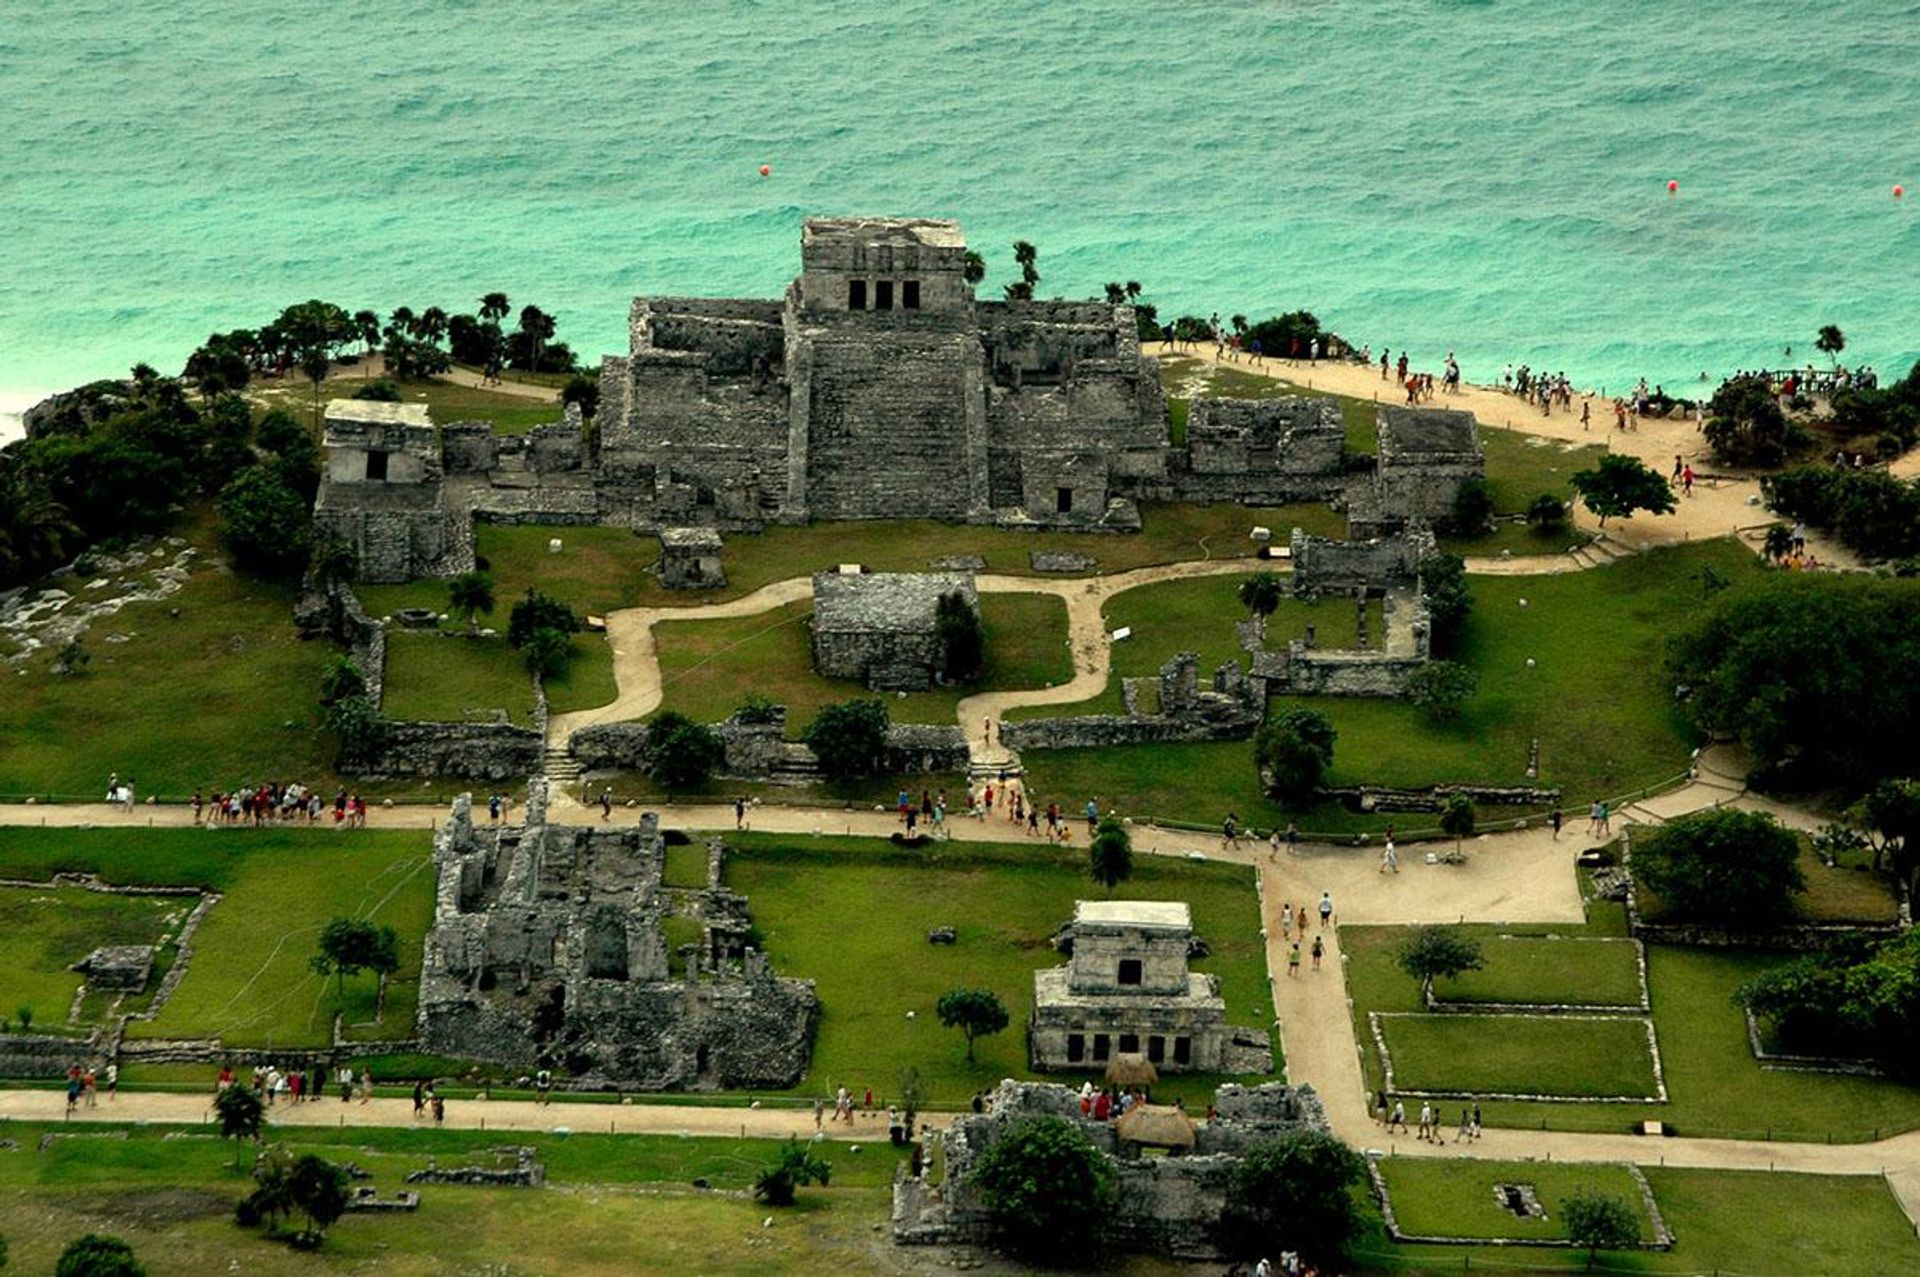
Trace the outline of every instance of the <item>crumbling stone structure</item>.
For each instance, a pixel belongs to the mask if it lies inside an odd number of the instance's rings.
[[[962,1115],[942,1131],[929,1131],[925,1139],[943,1155],[922,1157],[918,1174],[902,1163],[894,1184],[891,1226],[897,1244],[990,1245],[995,1241],[994,1221],[974,1180],[981,1159],[1019,1120],[1039,1115],[1071,1122],[1110,1160],[1115,1174],[1115,1203],[1101,1221],[1103,1235],[1119,1248],[1206,1260],[1222,1255],[1221,1224],[1240,1159],[1257,1144],[1303,1130],[1329,1130],[1322,1104],[1310,1086],[1290,1087],[1276,1082],[1252,1088],[1229,1084],[1216,1091],[1214,1118],[1196,1125],[1193,1149],[1149,1157],[1120,1134],[1119,1123],[1082,1117],[1076,1091],[1064,1085],[1007,1081],[990,1094],[985,1113]],[[944,1177],[933,1180],[934,1166],[944,1166]]]
[[[137,992],[144,989],[150,977],[154,960],[154,945],[121,945],[96,948],[80,961],[71,965],[70,969],[84,974],[89,988],[126,992]]]
[[[1264,1030],[1230,1027],[1215,977],[1187,970],[1193,932],[1189,906],[1184,902],[1078,901],[1067,939],[1071,953],[1069,965],[1035,971],[1034,1008],[1029,1036],[1031,1064],[1036,1069],[1097,1069],[1119,1055],[1140,1055],[1162,1072],[1266,1073],[1272,1066],[1270,1041]]]
[[[978,598],[973,575],[965,572],[873,573],[841,571],[817,573],[813,579],[814,610],[810,623],[815,668],[824,676],[857,680],[875,689],[924,691],[935,683],[944,661],[936,623],[939,598],[957,592],[977,614]]]
[[[1174,455],[1171,473],[1173,492],[1180,500],[1269,504],[1338,498],[1346,483],[1345,429],[1337,401],[1323,397],[1290,397],[1254,400],[1200,397],[1190,403],[1185,448]]]
[[[1265,714],[1266,686],[1252,679],[1238,661],[1229,660],[1216,669],[1207,687],[1200,686],[1197,653],[1181,651],[1167,661],[1155,677],[1122,679],[1123,715],[1089,715],[1003,720],[998,729],[1002,743],[1014,749],[1103,747],[1136,744],[1246,739],[1254,733]]]
[[[314,510],[315,538],[338,537],[355,546],[359,556],[359,578],[371,582],[398,582],[433,574],[450,575],[472,567],[471,516],[449,502],[444,484],[441,447],[425,405],[336,399],[327,406],[324,429],[325,467]]]
[[[1473,414],[1453,409],[1382,406],[1377,410],[1377,460],[1370,481],[1354,485],[1347,496],[1351,536],[1362,539],[1397,531],[1413,521],[1436,522],[1450,517],[1462,483],[1485,478],[1485,453]]]
[[[419,1010],[420,1036],[426,1050],[520,1067],[544,1063],[572,1074],[579,1085],[646,1089],[792,1086],[805,1072],[819,1007],[812,982],[778,977],[749,941],[747,901],[720,885],[718,850],[711,852],[708,886],[697,891],[663,887],[665,841],[651,812],[633,829],[580,829],[547,824],[545,782],[531,785],[524,827],[475,828],[467,795],[455,800],[449,822],[436,834],[434,856],[438,879],[434,924],[425,941]],[[697,921],[701,938],[685,956],[681,974],[666,946],[664,922],[672,915]]]

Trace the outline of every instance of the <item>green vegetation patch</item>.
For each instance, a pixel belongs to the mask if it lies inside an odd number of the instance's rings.
[[[1645,1020],[1637,1018],[1597,1018],[1584,1016],[1482,1015],[1455,1013],[1438,1015],[1381,1015],[1377,1021],[1392,1060],[1392,1090],[1460,1095],[1534,1095],[1576,1098],[1652,1097],[1658,1090]]]
[[[1037,842],[1023,845],[944,844],[912,852],[867,839],[735,834],[726,868],[727,885],[746,895],[776,971],[816,980],[822,1015],[809,1073],[798,1089],[805,1094],[827,1093],[839,1085],[893,1097],[902,1068],[918,1068],[928,1102],[955,1104],[1004,1077],[1030,1077],[1023,1025],[1031,1011],[1034,971],[1066,962],[1049,944],[1056,930],[1071,919],[1075,900],[1102,895],[1089,876],[1083,851],[1054,851]],[[1230,1023],[1263,1029],[1273,1021],[1252,871],[1246,867],[1139,856],[1132,877],[1113,893],[1117,898],[1186,901],[1212,953],[1193,967],[1217,975]],[[977,1064],[968,1067],[960,1033],[940,1027],[933,1008],[941,993],[959,985],[994,989],[1013,1018],[1007,1031],[977,1040]],[[1168,1076],[1154,1092],[1159,1099],[1183,1095],[1190,1110],[1205,1108],[1218,1077]],[[955,945],[929,945],[927,932],[949,925],[958,933]]]
[[[665,886],[674,888],[703,889],[707,886],[709,857],[706,843],[700,840],[681,844],[670,844],[665,849],[663,880]]]
[[[68,1024],[69,1005],[86,978],[68,968],[98,947],[122,945],[158,945],[164,936],[173,935],[199,900],[194,897],[125,896],[73,887],[0,886],[0,1017],[17,1024],[20,1008],[30,1008],[36,1031],[58,1031]],[[80,1023],[89,1025],[105,1007],[103,998],[88,997]]]
[[[1640,1008],[1644,998],[1637,944],[1628,940],[1498,936],[1482,944],[1484,968],[1435,982],[1434,995],[1439,1002],[1594,1006]]]
[[[403,402],[426,404],[436,425],[444,426],[461,421],[483,421],[492,425],[496,434],[519,435],[537,426],[559,422],[563,416],[562,405],[482,387],[470,387],[437,378],[395,381]],[[261,400],[286,409],[302,420],[310,419],[314,397],[313,386],[302,377],[293,377],[283,387],[259,382],[251,389]],[[354,398],[370,379],[346,374],[330,378],[320,384],[318,397],[322,405],[331,398]]]
[[[397,721],[464,722],[494,722],[502,719],[524,727],[532,724],[534,703],[532,682],[519,653],[502,638],[454,637],[398,631],[388,635],[382,716]]]
[[[613,650],[604,634],[588,632],[571,636],[572,659],[563,671],[544,680],[543,685],[550,712],[557,713],[598,708],[614,701],[618,695],[618,684],[614,668]]]
[[[700,722],[715,722],[730,714],[749,691],[758,691],[787,706],[789,734],[797,735],[823,706],[870,694],[858,681],[825,678],[814,671],[809,626],[811,603],[797,602],[745,618],[659,622],[655,630],[664,689],[663,709],[677,710]],[[1072,679],[1072,662],[1065,602],[1052,594],[982,594],[980,602],[985,634],[985,661],[980,679],[967,684],[885,697],[888,713],[898,723],[953,723],[960,700],[981,691],[1047,687]]]
[[[1651,1217],[1645,1212],[1640,1182],[1625,1165],[1596,1163],[1503,1162],[1391,1156],[1377,1161],[1399,1228],[1407,1234],[1426,1237],[1552,1241],[1568,1238],[1562,1209],[1566,1198],[1584,1190],[1625,1200],[1638,1215],[1642,1243],[1655,1241]],[[1530,1185],[1545,1216],[1520,1215],[1500,1204],[1495,1187]]]
[[[198,928],[191,967],[156,1019],[131,1024],[130,1035],[169,1038],[220,1038],[234,1045],[317,1046],[331,1042],[333,1015],[341,1010],[352,1036],[404,1038],[412,1032],[422,940],[431,917],[434,879],[425,831],[188,828],[68,830],[0,828],[0,876],[44,879],[59,871],[91,872],[118,884],[196,886],[224,893]],[[322,926],[334,916],[365,918],[397,928],[402,968],[390,985],[384,1016],[373,1026],[376,983],[370,974],[346,981],[344,998],[307,966]]]
[[[600,616],[617,608],[633,606],[652,581],[651,570],[658,557],[657,539],[637,536],[625,528],[526,524],[504,525],[481,523],[475,526],[475,553],[495,582],[496,609],[482,622],[504,632],[511,607],[532,587],[560,600],[582,615]],[[371,616],[391,615],[405,607],[423,607],[443,612],[448,609],[448,584],[445,578],[429,578],[398,585],[359,584],[354,588]],[[449,626],[463,629],[464,618],[455,616]],[[560,539],[562,549],[556,553],[549,548],[551,540]],[[709,601],[701,596],[690,602]]]
[[[208,520],[197,518],[183,532],[200,552],[187,582],[170,599],[130,605],[94,623],[82,639],[93,658],[80,675],[63,678],[48,672],[56,653],[43,650],[7,671],[0,712],[0,795],[99,801],[111,771],[134,784],[138,800],[156,794],[178,802],[198,787],[224,789],[270,777],[316,783],[331,778],[331,740],[318,730],[317,686],[336,649],[324,642],[302,642],[293,628],[294,589],[236,574],[224,562]]]

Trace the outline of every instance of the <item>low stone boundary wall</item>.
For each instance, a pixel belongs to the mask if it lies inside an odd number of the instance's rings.
[[[786,740],[784,709],[772,722],[744,724],[732,718],[711,726],[726,747],[721,773],[731,778],[768,782],[806,783],[819,778],[818,763],[806,745]],[[894,724],[888,729],[884,766],[888,771],[902,774],[965,771],[970,758],[965,735],[957,725]],[[583,727],[568,737],[567,748],[586,771],[645,770],[650,763],[649,726],[641,723],[610,723]]]
[[[1563,938],[1556,943],[1583,944],[1628,944],[1633,946],[1637,966],[1639,993],[1637,1004],[1517,1003],[1448,1001],[1435,998],[1430,991],[1424,994],[1425,1007],[1432,1014],[1484,1014],[1573,1015],[1601,1018],[1651,1014],[1650,993],[1644,944],[1637,939],[1606,937]]]
[[[416,722],[389,722],[380,745],[370,756],[340,759],[341,774],[377,779],[457,777],[501,781],[520,780],[540,772],[544,755],[544,741],[539,731],[510,724]]]
[[[1140,744],[1249,739],[1257,726],[1257,721],[1214,721],[1155,715],[1090,715],[1003,721],[999,726],[1000,742],[1015,750],[1085,748]]]
[[[1656,1093],[1649,1095],[1576,1096],[1548,1093],[1478,1091],[1461,1089],[1437,1090],[1404,1089],[1396,1086],[1392,1058],[1384,1034],[1383,1021],[1394,1018],[1419,1018],[1424,1012],[1368,1012],[1368,1022],[1382,1066],[1384,1089],[1391,1095],[1423,1099],[1462,1099],[1589,1104],[1668,1103],[1668,1097],[1656,1030],[1650,1015],[1550,1015],[1531,1010],[1525,1013],[1509,1015],[1504,1018],[1535,1018],[1638,1021],[1645,1028]]]
[[[1397,811],[1435,813],[1442,811],[1448,799],[1457,794],[1464,795],[1479,805],[1502,805],[1551,807],[1563,801],[1561,790],[1528,787],[1461,784],[1444,784],[1425,789],[1408,789],[1363,785],[1321,788],[1320,794],[1361,811]]]
[[[61,1078],[66,1076],[70,1063],[95,1057],[99,1049],[97,1035],[67,1037],[50,1034],[21,1033],[0,1035],[0,1076],[15,1078]]]
[[[1384,1175],[1379,1168],[1378,1155],[1368,1155],[1366,1160],[1373,1193],[1381,1209],[1386,1232],[1395,1242],[1466,1246],[1514,1246],[1571,1249],[1576,1245],[1569,1238],[1461,1237],[1408,1233],[1399,1224]],[[1660,1211],[1649,1182],[1639,1168],[1631,1163],[1618,1163],[1636,1183],[1654,1235],[1652,1243],[1640,1243],[1636,1249],[1671,1250],[1675,1239]]]
[[[1819,1073],[1871,1077],[1889,1077],[1892,1073],[1870,1060],[1770,1052],[1763,1047],[1757,1018],[1750,1009],[1743,1008],[1751,1053],[1762,1069],[1767,1071]]]

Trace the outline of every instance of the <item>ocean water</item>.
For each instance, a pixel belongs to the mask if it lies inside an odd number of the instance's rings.
[[[284,303],[318,295],[349,306],[466,308],[494,288],[558,314],[561,337],[590,357],[623,348],[627,299],[640,292],[775,296],[796,271],[799,221],[811,213],[954,215],[990,261],[989,289],[1011,276],[1011,240],[1038,244],[1042,295],[1087,296],[1108,279],[1139,280],[1163,312],[1269,313],[1306,306],[1351,339],[1411,349],[1418,364],[1457,350],[1469,378],[1491,378],[1510,359],[1615,388],[1640,375],[1683,386],[1743,366],[1807,358],[1819,324],[1842,325],[1850,358],[1901,371],[1920,354],[1920,2],[1859,0],[1814,10],[1785,0],[1299,0],[1229,3],[1212,0],[898,0],[883,6],[806,0],[628,4],[569,0],[371,0],[339,7],[240,0],[8,0],[0,14],[0,407],[144,360],[171,372],[209,330],[266,322]]]

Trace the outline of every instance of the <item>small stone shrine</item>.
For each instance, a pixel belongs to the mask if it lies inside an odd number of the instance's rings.
[[[662,586],[669,589],[718,589],[727,585],[722,563],[723,538],[719,532],[710,528],[678,527],[663,529],[660,533],[661,552],[659,575]]]
[[[886,573],[869,574],[850,567],[813,576],[814,611],[811,623],[814,666],[823,676],[858,680],[873,689],[924,690],[933,686],[943,660],[937,628],[937,608],[942,595],[958,592],[977,613],[979,600],[971,572]]]
[[[1029,1059],[1036,1070],[1098,1070],[1118,1055],[1140,1055],[1162,1072],[1265,1072],[1271,1069],[1271,1048],[1265,1031],[1229,1027],[1215,976],[1187,970],[1193,935],[1189,906],[1183,902],[1079,901],[1070,930],[1072,958],[1067,966],[1039,969],[1035,974]]]

